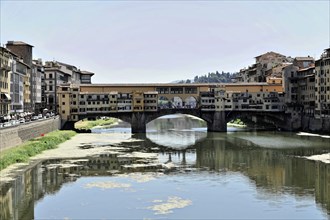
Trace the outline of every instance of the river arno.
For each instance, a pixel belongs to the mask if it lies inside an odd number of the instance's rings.
[[[97,138],[76,147],[83,151],[92,148],[103,148],[104,152],[86,157],[70,159],[50,159],[38,164],[21,175],[1,189],[1,202],[0,219],[181,219],[330,219],[330,164],[318,161],[306,160],[305,156],[330,153],[330,138],[318,136],[302,136],[294,133],[255,131],[239,131],[231,129],[226,133],[208,133],[201,122],[192,118],[172,118],[168,117],[154,122],[148,125],[148,133],[144,135],[131,135],[128,128],[95,129],[100,141],[107,132],[127,133],[128,141],[117,144],[100,144]]]

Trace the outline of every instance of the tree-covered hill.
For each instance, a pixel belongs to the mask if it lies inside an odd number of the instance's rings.
[[[192,79],[190,79],[175,81],[178,83],[225,83],[232,82],[232,80],[231,79],[236,76],[237,73],[230,73],[228,72],[226,73],[222,71],[220,74],[217,70],[215,73],[213,72],[200,76],[196,76]]]

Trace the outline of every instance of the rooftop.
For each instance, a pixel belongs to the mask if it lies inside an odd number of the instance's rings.
[[[311,69],[315,69],[315,66],[313,65],[305,68],[303,68],[299,69],[298,72],[306,71],[307,70]]]
[[[87,71],[81,71],[80,70],[81,74],[86,75],[94,75],[94,73]]]
[[[7,45],[24,45],[28,46],[33,47],[33,46],[24,42],[20,41],[7,41]]]
[[[309,57],[295,57],[295,60],[300,61],[305,61],[303,60],[310,61],[314,61],[314,58],[312,57],[307,56]]]
[[[283,56],[286,57],[284,55],[271,51],[266,53],[265,53],[255,57],[256,58],[258,58],[265,55],[272,54]]]
[[[70,64],[65,63],[57,61],[56,60],[57,63],[63,66],[65,66],[77,69],[76,67]]]

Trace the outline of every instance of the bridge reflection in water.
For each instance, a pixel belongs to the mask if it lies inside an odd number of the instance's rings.
[[[201,170],[216,173],[238,172],[248,177],[258,190],[278,194],[287,193],[297,197],[314,196],[317,203],[324,207],[329,217],[330,213],[330,164],[311,161],[296,157],[307,155],[324,153],[328,148],[324,141],[306,137],[303,141],[308,143],[313,142],[315,147],[311,148],[293,146],[281,149],[259,147],[256,142],[247,140],[246,137],[257,137],[253,132],[244,134],[236,133],[229,134],[209,133],[204,132],[205,136],[198,140],[195,144],[183,149],[172,149],[155,143],[145,137],[138,136],[142,141],[137,143],[128,143],[121,146],[137,145],[140,147],[133,149],[145,152],[158,152],[160,156],[156,159],[162,162],[156,164],[154,158],[143,162],[145,166],[133,168],[125,165],[140,163],[138,158],[126,157],[121,157],[116,154],[103,154],[98,157],[82,158],[78,160],[67,161],[59,160],[49,160],[39,164],[22,174],[10,184],[1,187],[0,219],[34,219],[35,204],[46,196],[56,194],[62,186],[84,176],[110,176],[116,173],[164,171],[161,163],[175,163],[177,168],[165,172],[171,172],[173,176],[179,170],[192,169],[197,172]],[[276,138],[280,134],[268,133],[260,133],[257,138]],[[292,140],[296,137],[291,134],[281,135],[284,141]],[[138,138],[135,134],[132,138]]]

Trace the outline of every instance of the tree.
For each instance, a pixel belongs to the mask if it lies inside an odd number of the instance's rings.
[[[220,74],[219,71],[214,71],[216,72],[208,72],[208,74],[203,75],[199,76],[195,76],[193,80],[194,83],[221,83],[231,82],[231,79],[237,75],[237,73],[231,73],[227,72],[226,74],[223,70]],[[188,79],[184,80],[179,81],[179,83],[192,83],[192,80]]]

